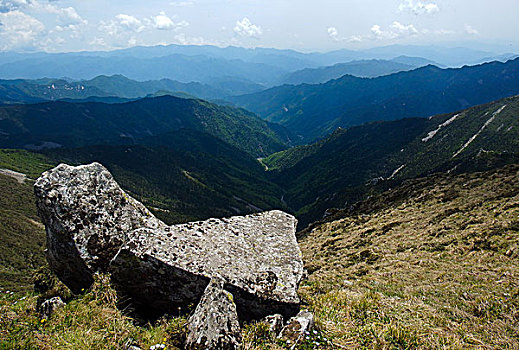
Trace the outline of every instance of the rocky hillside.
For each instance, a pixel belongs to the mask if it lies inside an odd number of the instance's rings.
[[[519,256],[519,165],[510,165],[493,171],[453,176],[444,174],[408,181],[390,191],[333,214],[299,233],[299,241],[308,278],[299,289],[304,305],[314,312],[316,327],[297,349],[340,349],[344,348],[407,349],[480,349],[515,348],[519,346],[516,330],[519,326],[519,274],[517,267]],[[183,317],[162,318],[151,326],[141,327],[118,308],[117,294],[105,275],[95,275],[93,285],[83,293],[74,296],[56,281],[41,273],[37,280],[47,287],[36,294],[28,295],[5,293],[5,284],[0,295],[0,339],[5,348],[82,349],[125,348],[129,344],[145,349],[182,348],[188,332],[187,319]],[[276,338],[269,330],[269,324],[252,322],[246,324],[242,331],[243,349],[292,349],[292,344]],[[43,318],[37,309],[43,299],[56,295],[62,296],[67,303],[55,311],[50,318]]]
[[[347,210],[338,212],[300,233],[300,243],[309,278],[301,290],[327,336],[341,348],[458,349],[519,348],[517,333],[519,325],[519,245],[519,166],[515,165],[488,172],[455,176],[441,175],[410,181],[384,194],[374,197]]]

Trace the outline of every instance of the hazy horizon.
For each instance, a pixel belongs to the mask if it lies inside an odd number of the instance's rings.
[[[518,52],[519,40],[513,35],[519,31],[519,22],[515,20],[515,1],[503,0],[476,4],[468,0],[449,1],[445,0],[324,0],[318,3],[307,0],[295,3],[285,0],[226,0],[222,1],[206,0],[138,1],[134,0],[105,2],[98,0],[0,0],[0,50],[18,52],[52,52],[107,51],[139,46],[176,45],[212,45],[220,47],[234,46],[249,48],[258,47],[295,50],[302,52],[318,51],[323,52],[343,49],[356,50],[393,45],[409,45],[453,47],[463,47],[500,53]],[[501,28],[507,28],[506,34]]]

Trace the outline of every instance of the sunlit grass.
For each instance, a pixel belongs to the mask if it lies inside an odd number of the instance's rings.
[[[341,219],[318,225],[300,241],[306,265],[310,273],[309,279],[299,288],[303,298],[314,312],[318,326],[338,347],[376,349],[441,349],[494,348],[519,349],[519,271],[518,267],[519,251],[519,167],[513,166],[492,173],[467,175],[454,178],[440,176],[421,185],[406,185],[400,189],[403,201],[383,203],[375,198],[365,203],[359,213],[343,214]]]

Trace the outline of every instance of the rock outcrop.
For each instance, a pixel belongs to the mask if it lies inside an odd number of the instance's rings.
[[[234,350],[239,348],[241,340],[241,332],[237,313],[232,294],[224,290],[224,281],[219,276],[215,276],[211,280],[193,314],[189,319],[189,333],[187,339],[186,349],[195,350],[201,349],[222,350]]]
[[[93,164],[74,167],[63,164],[43,174],[35,184],[38,211],[46,227],[47,237],[47,258],[51,267],[62,281],[75,292],[90,286],[95,272],[110,272],[115,287],[132,298],[133,302],[166,313],[178,313],[178,309],[198,303],[212,278],[219,275],[225,290],[232,294],[240,320],[259,319],[268,315],[279,313],[287,319],[299,311],[299,298],[296,292],[303,273],[301,255],[295,236],[296,221],[294,217],[281,211],[272,211],[245,216],[209,220],[169,226],[157,219],[140,203],[126,194],[114,180],[108,170],[98,163]]]

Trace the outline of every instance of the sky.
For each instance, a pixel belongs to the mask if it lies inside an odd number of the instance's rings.
[[[359,49],[396,44],[463,46],[478,48],[492,48],[505,52],[519,52],[519,0],[227,0],[0,0],[0,51],[30,52],[34,51],[61,52],[93,50],[110,50],[138,46],[177,44],[283,48],[304,51],[326,51],[344,48]]]

